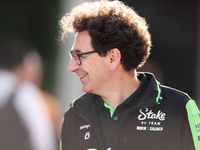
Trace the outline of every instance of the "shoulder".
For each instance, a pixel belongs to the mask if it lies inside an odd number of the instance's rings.
[[[163,101],[167,101],[171,103],[172,105],[173,103],[176,104],[176,103],[186,105],[187,102],[191,100],[190,96],[186,93],[181,91],[174,88],[173,88],[166,86],[162,86],[164,85],[161,86],[162,94]]]
[[[77,110],[82,111],[91,107],[96,101],[99,96],[94,94],[88,93],[85,94],[72,102],[70,106],[72,106],[70,107],[76,110],[79,109]]]
[[[76,99],[71,103],[70,107],[65,114],[65,116],[70,115],[72,115],[76,113],[76,112],[81,113],[85,112],[86,111],[91,107],[92,107],[95,102],[96,104],[96,101],[98,97],[99,96],[94,94],[88,93],[85,94],[80,97]]]

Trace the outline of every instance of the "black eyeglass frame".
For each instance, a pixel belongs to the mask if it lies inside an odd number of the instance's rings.
[[[79,53],[79,54],[72,51],[69,51],[69,54],[71,58],[74,58],[76,62],[78,65],[81,65],[83,63],[81,62],[81,58],[82,56],[87,54],[95,53],[96,51],[89,51],[89,52],[85,52],[85,53]],[[77,56],[79,60],[79,62],[78,62],[77,58],[73,56]],[[79,63],[80,62],[80,63]]]

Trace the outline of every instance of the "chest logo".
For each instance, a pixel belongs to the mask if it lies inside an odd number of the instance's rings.
[[[80,126],[80,130],[85,129],[87,129],[92,126],[89,124],[85,125]]]
[[[86,140],[88,140],[90,137],[90,132],[86,132],[84,138]]]
[[[164,113],[160,110],[159,109],[157,113],[154,113],[151,109],[150,111],[147,107],[145,110],[141,109],[139,110],[140,114],[138,116],[138,120],[153,119],[157,119],[161,121],[164,121],[165,119],[166,114]]]

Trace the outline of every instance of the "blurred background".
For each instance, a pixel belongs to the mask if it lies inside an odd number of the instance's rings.
[[[198,106],[200,106],[200,44],[199,40],[200,34],[199,20],[200,22],[199,11],[200,5],[198,0],[122,0],[135,9],[141,16],[145,17],[150,27],[150,31],[152,35],[153,47],[148,62],[140,71],[149,71],[153,72],[162,84],[178,89],[187,93],[197,102]],[[55,95],[63,110],[66,110],[69,106],[70,102],[78,97],[82,94],[82,86],[77,77],[73,74],[67,71],[70,58],[68,52],[73,44],[74,36],[71,34],[64,44],[59,40],[60,30],[58,22],[64,14],[70,11],[72,7],[83,2],[84,0],[18,0],[0,0],[0,38],[8,36],[20,36],[24,38],[35,47],[42,59],[43,69],[42,89]]]

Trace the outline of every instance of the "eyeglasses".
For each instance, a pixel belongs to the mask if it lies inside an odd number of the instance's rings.
[[[97,51],[93,51],[77,54],[79,53],[74,53],[73,51],[69,51],[69,54],[72,60],[73,57],[74,59],[78,65],[79,65],[83,64],[81,62],[81,57],[84,55],[94,53]]]

